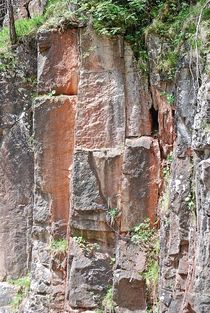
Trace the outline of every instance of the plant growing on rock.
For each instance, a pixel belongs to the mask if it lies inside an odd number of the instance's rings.
[[[166,97],[166,99],[168,103],[168,104],[173,105],[175,100],[175,99],[174,95],[166,92],[162,92],[161,91],[160,96],[162,96]]]
[[[104,312],[109,313],[114,313],[115,311],[115,304],[113,300],[113,289],[111,286],[107,291],[102,302],[102,305],[104,309]]]
[[[163,169],[163,175],[166,180],[169,180],[171,171],[171,166],[173,159],[173,154],[171,151],[167,156]]]
[[[54,240],[56,239],[52,240],[51,244],[50,245],[50,250],[55,253],[65,253],[67,251],[68,247],[68,241],[65,239]]]
[[[191,210],[191,212],[195,211],[196,207],[196,203],[195,194],[193,191],[185,198],[185,201],[190,212]]]
[[[119,212],[118,208],[109,208],[108,211],[108,215],[110,222],[111,226],[112,225],[115,223],[117,216],[118,218]]]
[[[145,245],[150,242],[151,239],[155,233],[155,229],[151,227],[149,219],[145,219],[145,221],[144,222],[137,225],[131,230],[131,242],[135,244],[141,244]]]
[[[15,279],[11,279],[7,282],[9,283],[18,287],[19,287],[18,293],[16,295],[13,299],[10,304],[15,312],[17,312],[19,307],[23,300],[27,295],[29,291],[30,287],[30,279],[29,275],[26,275],[26,276],[19,278]]]
[[[90,243],[86,241],[83,237],[79,236],[80,237],[74,236],[73,238],[74,240],[85,253],[92,254],[97,251],[100,250],[100,245],[97,243]]]

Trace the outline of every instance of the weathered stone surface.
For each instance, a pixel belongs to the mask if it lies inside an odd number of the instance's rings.
[[[67,298],[69,305],[73,308],[84,309],[88,309],[95,308],[99,306],[108,286],[112,283],[112,279],[111,262],[109,255],[94,251],[88,250],[79,246],[76,242],[72,242],[69,259],[71,263],[70,267],[69,278],[68,293]]]
[[[133,312],[145,312],[146,306],[145,292],[145,288],[144,279],[137,273],[133,274],[129,271],[116,270],[114,274],[114,286],[115,286],[114,290],[113,299],[115,303],[119,305],[119,308],[116,308],[116,312],[122,313],[123,312],[128,312],[126,313]]]
[[[158,123],[158,129],[153,129],[153,133],[155,130],[158,134],[158,136],[160,143],[160,145],[163,150],[165,155],[167,155],[170,150],[172,149],[175,138],[174,128],[173,115],[173,109],[171,105],[166,101],[166,97],[162,96],[160,90],[153,86],[151,88],[153,100],[154,107],[157,111],[157,115],[158,121],[153,120],[153,127],[155,126],[154,123]]]
[[[76,95],[77,93],[79,77],[78,66],[79,59],[78,32],[76,29],[70,29],[62,33],[55,30],[51,30],[41,29],[37,36],[38,36],[38,92],[42,94],[45,93],[51,93],[69,95]]]
[[[116,268],[118,268],[132,272],[139,273],[143,272],[145,269],[146,260],[146,256],[145,252],[141,251],[139,246],[126,241],[120,240],[119,240],[117,244],[116,251]]]
[[[65,265],[65,258],[60,262],[63,264],[60,268],[56,266],[57,255],[52,256],[50,249],[50,239],[57,240],[66,236],[70,204],[69,200],[70,196],[70,182],[69,178],[73,156],[74,142],[74,127],[77,98],[75,96],[69,97],[70,96],[45,97],[36,98],[34,105],[34,140],[35,146],[34,150],[35,172],[35,188],[34,203],[33,226],[33,239],[32,266],[31,270],[32,274],[31,293],[27,305],[25,305],[24,312],[52,312],[57,312],[58,308],[62,311],[64,304],[64,291],[63,286],[64,274],[66,270]],[[51,304],[50,298],[50,294],[53,300]]]
[[[192,74],[190,71],[189,59],[185,60],[180,70],[177,74],[177,78],[176,101],[176,120],[177,142],[177,153],[179,157],[183,157],[186,155],[190,155],[190,152],[192,144],[192,131],[196,110],[197,100],[195,83],[193,79]]]
[[[0,219],[1,228],[0,239],[1,252],[0,257],[0,279],[3,280],[9,277],[15,277],[26,274],[30,257],[30,233],[32,213],[32,197],[33,169],[32,156],[28,146],[29,134],[23,119],[21,123],[14,126],[3,140],[0,150],[0,212],[1,210]],[[18,162],[21,157],[22,163]]]
[[[118,149],[106,149],[99,151],[88,151],[76,150],[74,157],[74,161],[72,181],[72,189],[73,193],[72,198],[72,208],[71,225],[74,230],[85,235],[91,240],[98,238],[102,242],[106,243],[106,239],[109,242],[113,240],[113,230],[109,223],[108,208],[117,208],[119,205],[119,198],[121,174],[121,151]]]
[[[16,295],[19,289],[19,287],[10,284],[3,282],[5,283],[0,283],[0,313],[11,313],[12,311],[11,303],[14,298]]]
[[[1,56],[1,64],[5,70],[0,72],[0,174],[0,245],[1,249],[0,256],[0,281],[10,278],[15,278],[26,273],[29,268],[30,261],[32,212],[33,170],[33,157],[30,144],[30,139],[31,131],[30,127],[31,121],[31,115],[30,111],[31,101],[30,97],[33,92],[33,86],[32,81],[36,71],[34,64],[36,61],[36,51],[33,40],[21,45],[14,51],[14,55],[9,55],[5,57]]]
[[[46,223],[50,215],[51,222],[55,222],[55,234],[56,232],[56,227],[61,229],[67,224],[69,215],[69,188],[70,190],[69,179],[70,171],[73,157],[74,143],[74,127],[77,97],[60,96],[60,97],[41,97],[36,100],[34,107],[34,126],[35,154],[35,162],[36,192],[34,214],[34,219],[39,223],[43,222]],[[49,211],[46,213],[43,209],[47,200],[48,200]]]
[[[146,306],[145,284],[144,280],[141,276],[141,273],[145,270],[146,264],[146,256],[144,252],[140,250],[139,246],[133,244],[122,240],[119,240],[117,244],[116,251],[116,258],[115,269],[113,275],[113,299],[117,305],[116,312],[128,312],[126,313],[135,312],[145,312]]]
[[[195,117],[193,128],[194,128],[193,135],[193,140],[192,144],[194,149],[202,151],[202,150],[210,148],[210,127],[209,129],[210,121],[210,108],[209,110],[210,100],[209,94],[210,92],[210,84],[206,77],[204,81],[204,82],[199,91],[198,98],[198,108],[197,113]]]
[[[28,10],[31,18],[36,17],[34,16],[42,15],[44,11],[44,9],[47,3],[47,0],[31,0],[28,4]]]
[[[123,168],[122,190],[121,205],[122,214],[121,225],[121,231],[128,231],[137,224],[143,221],[148,216],[154,223],[155,219],[158,199],[159,176],[160,155],[158,141],[150,137],[142,137],[138,139],[130,139],[126,140]]]
[[[150,109],[152,105],[152,100],[148,84],[148,79],[147,75],[142,75],[137,67],[136,60],[133,54],[132,50],[129,46],[125,44],[124,60],[125,64],[125,84],[126,106],[126,137],[137,137],[142,136],[151,135],[152,123],[150,113]]]
[[[131,228],[148,217],[154,222],[158,205],[158,199],[166,184],[170,191],[165,195],[167,204],[163,211],[159,203],[161,224],[160,280],[160,313],[210,313],[209,247],[210,185],[209,112],[209,77],[204,77],[200,88],[196,116],[196,88],[193,76],[194,70],[189,63],[189,55],[184,53],[179,65],[179,72],[173,82],[166,81],[166,74],[158,71],[158,57],[167,46],[160,37],[148,35],[146,44],[149,50],[150,77],[139,77],[131,49],[120,38],[108,39],[97,36],[90,27],[78,30],[69,29],[60,33],[54,30],[43,30],[38,34],[39,48],[39,93],[54,93],[61,96],[44,96],[36,99],[34,109],[34,136],[30,136],[30,93],[25,90],[32,87],[34,69],[34,54],[20,49],[22,63],[27,62],[26,69],[18,68],[14,75],[1,74],[0,111],[0,219],[0,280],[24,274],[32,257],[30,295],[21,305],[20,312],[29,313],[95,313],[103,306],[102,301],[113,281],[114,300],[116,304],[115,313],[142,313],[146,311],[146,293],[145,282],[140,274],[145,270],[146,256],[138,247],[129,243],[128,233]],[[81,244],[71,242],[67,261],[65,252],[51,252],[50,245],[52,240],[66,237],[68,225],[68,235],[83,237]],[[33,171],[31,145],[35,147],[35,188],[33,188]],[[31,196],[34,189],[33,226],[31,231]],[[8,313],[6,294],[0,311]],[[164,160],[173,148],[173,160],[170,173],[170,160]],[[170,107],[166,95],[175,96],[175,102]],[[27,232],[33,237],[32,256],[30,250],[30,237]],[[29,13],[36,4],[34,0],[29,3]],[[168,183],[159,182],[162,176]],[[195,206],[194,191],[196,192],[196,211]],[[101,245],[98,251],[94,243]],[[196,185],[191,184],[195,177]],[[113,267],[113,260],[116,253],[116,259]],[[194,122],[192,142],[192,126]]]
[[[120,40],[112,40],[105,38],[101,38],[88,29],[82,29],[80,34],[81,56],[81,65],[79,89],[78,100],[78,109],[76,133],[76,145],[80,147],[92,149],[116,147],[122,145],[125,137],[125,105],[124,82],[124,71],[123,52]]]
[[[210,183],[210,158],[202,161],[198,164],[197,175],[197,197],[198,201],[197,206],[197,240],[195,252],[195,263],[194,284],[190,298],[189,304],[190,303],[195,312],[202,312],[207,313],[210,309],[210,302],[209,291],[210,287],[209,270],[209,228],[210,206],[210,191],[209,187]],[[196,296],[199,294],[199,297]]]

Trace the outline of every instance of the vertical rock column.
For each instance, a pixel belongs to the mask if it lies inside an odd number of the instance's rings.
[[[210,56],[208,53],[207,58],[206,74],[203,76],[203,80],[198,95],[198,108],[194,123],[193,140],[193,148],[196,154],[196,173],[195,177],[196,181],[196,197],[197,201],[196,206],[197,207],[196,214],[197,231],[195,241],[195,259],[194,263],[192,284],[191,284],[187,299],[190,307],[196,312],[202,312],[206,313],[210,311],[210,297],[209,293],[210,287],[209,269],[210,263],[210,198],[210,123]]]
[[[113,289],[116,312],[144,312],[146,308],[145,281],[139,273],[145,271],[145,254],[140,247],[132,245],[127,235],[131,228],[149,217],[154,222],[157,208],[159,179],[160,155],[158,140],[151,137],[151,118],[150,109],[152,104],[146,77],[140,80],[131,49],[125,44],[121,38],[111,40],[97,36],[93,30],[89,28],[80,30],[80,39],[81,63],[75,136],[75,149],[72,176],[72,192],[70,225],[72,237],[70,247],[66,312],[93,312],[103,306],[103,300],[109,290]],[[125,294],[126,289],[132,296],[132,301],[121,301]],[[117,212],[115,219],[110,216],[110,211]],[[112,257],[118,254],[114,267]],[[119,259],[123,248],[123,262]]]
[[[80,31],[80,44],[81,58],[80,79],[78,97],[77,117],[75,134],[76,138],[72,178],[72,201],[70,222],[71,232],[73,238],[70,247],[68,290],[66,308],[70,312],[84,311],[99,308],[108,288],[112,285],[112,269],[111,258],[115,244],[116,235],[109,223],[108,209],[117,208],[119,202],[122,156],[125,137],[125,108],[123,47],[120,39],[111,40],[97,36],[92,29],[87,28]],[[80,241],[82,237],[85,242],[86,250]],[[94,251],[94,244],[97,244],[97,251]]]
[[[31,143],[31,135],[32,119],[31,110],[32,102],[31,97],[34,90],[34,77],[36,77],[36,53],[35,42],[29,39],[29,41],[22,44],[10,54],[0,56],[1,67],[0,78],[0,311],[4,312],[4,306],[9,305],[17,290],[15,287],[8,284],[9,279],[16,279],[25,276],[30,269],[31,255],[31,234],[32,220],[33,198],[33,153]]]
[[[35,166],[35,179],[33,225],[32,281],[31,286],[31,293],[25,312],[38,312],[42,313],[57,312],[63,312],[66,271],[66,251],[60,251],[52,248],[54,244],[65,243],[67,236],[67,227],[69,218],[70,202],[70,186],[71,170],[74,147],[74,129],[77,98],[78,64],[78,55],[77,30],[69,30],[63,33],[59,33],[55,31],[48,31],[42,30],[38,35],[38,46],[39,50],[38,59],[38,90],[40,95],[34,102],[34,136],[35,154],[34,158]]]
[[[30,265],[31,249],[31,243],[30,239],[32,218],[33,175],[33,155],[30,143],[31,120],[31,97],[33,90],[33,80],[36,75],[36,51],[34,42],[31,42],[20,45],[14,53],[9,56],[1,57],[0,90],[0,251],[0,281],[4,281],[12,278],[14,279],[25,275],[29,269]]]

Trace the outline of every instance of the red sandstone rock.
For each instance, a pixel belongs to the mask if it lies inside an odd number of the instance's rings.
[[[105,38],[101,38],[92,31],[86,29],[81,31],[81,69],[79,89],[78,100],[78,108],[76,132],[76,145],[83,148],[93,149],[96,148],[107,148],[119,146],[123,144],[125,135],[125,106],[124,83],[124,63],[121,57],[122,50],[120,40],[112,40]]]
[[[78,66],[79,58],[78,33],[76,29],[70,29],[62,33],[56,31],[44,30],[40,31],[38,35],[38,92],[42,94],[45,93],[50,93],[54,92],[55,94],[76,95],[78,86],[79,77]]]
[[[34,125],[36,149],[35,156],[37,188],[41,188],[41,192],[48,196],[49,202],[49,217],[52,222],[58,222],[58,227],[67,224],[69,216],[69,202],[70,182],[69,178],[71,171],[70,171],[73,158],[74,142],[74,127],[77,97],[59,96],[61,97],[43,97],[36,100],[34,111]]]
[[[175,138],[174,126],[173,115],[173,110],[172,106],[168,103],[165,96],[161,96],[161,93],[156,87],[152,86],[151,88],[154,105],[158,111],[159,137],[158,135],[160,142],[161,146],[164,150],[165,154],[166,154],[172,149]]]

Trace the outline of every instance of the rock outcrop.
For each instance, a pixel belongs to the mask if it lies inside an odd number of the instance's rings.
[[[24,42],[8,57],[0,60],[3,65],[0,74],[0,239],[0,312],[11,313],[11,300],[21,293],[20,313],[97,313],[101,312],[132,313],[158,312],[158,306],[161,313],[210,313],[209,253],[210,181],[210,137],[208,57],[200,88],[195,82],[190,57],[186,51],[173,81],[169,81],[157,70],[158,46],[162,44],[157,35],[148,35],[146,43],[149,57],[149,73],[140,73],[131,48],[121,37],[109,38],[100,36],[89,26],[65,29],[40,29],[37,35],[37,41]],[[23,17],[43,11],[45,2],[33,1],[17,3]],[[26,295],[15,286],[14,280],[30,272],[30,289]],[[159,261],[159,292],[153,280],[158,270],[150,268]],[[159,233],[160,240],[160,254],[155,244]],[[146,227],[148,220],[154,233],[150,232]],[[173,103],[169,103],[167,95],[173,97]],[[142,226],[142,233],[137,233]]]

